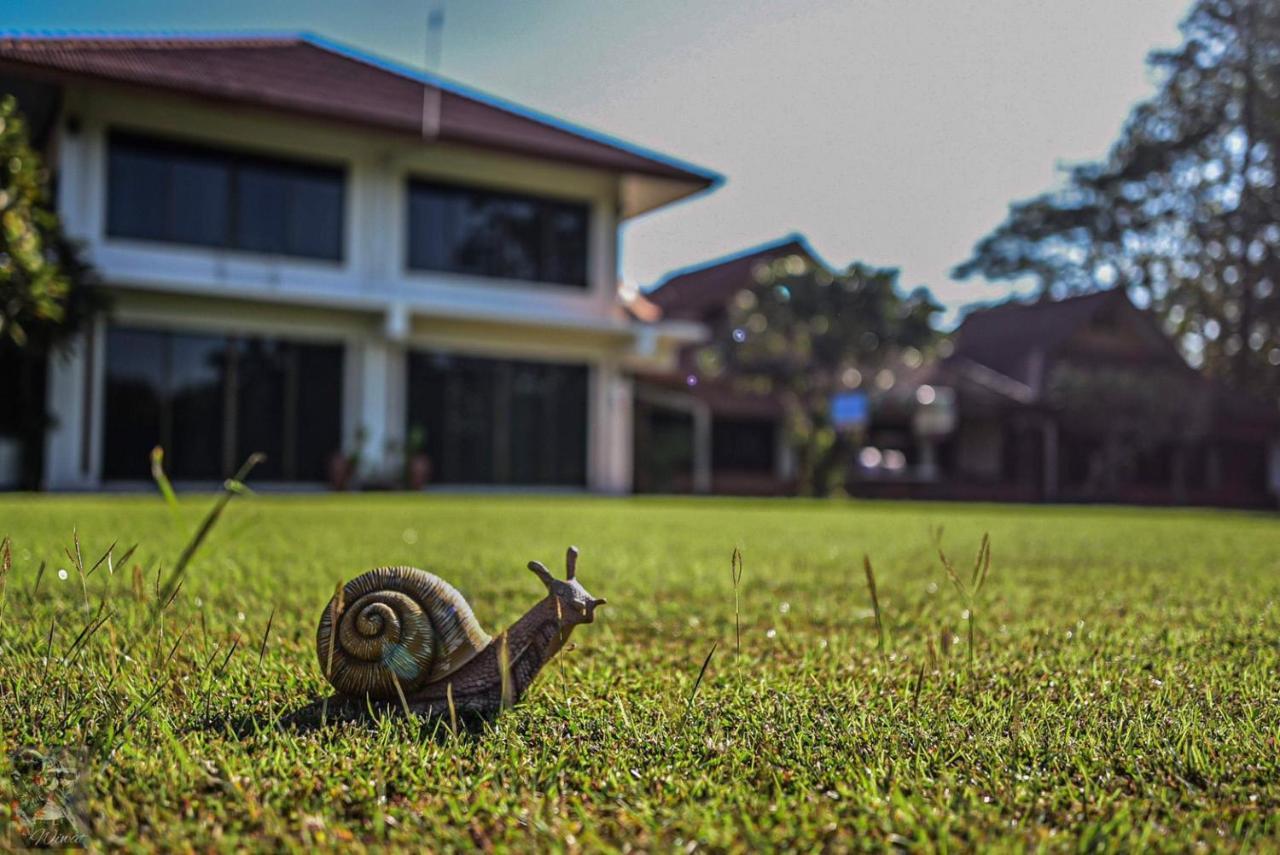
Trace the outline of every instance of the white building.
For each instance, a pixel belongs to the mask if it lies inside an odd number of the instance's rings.
[[[423,437],[439,483],[567,485],[620,493],[632,488],[632,370],[662,368],[702,330],[690,322],[640,323],[625,310],[616,289],[619,223],[715,186],[715,176],[310,36],[184,37],[0,38],[0,89],[16,93],[55,172],[58,208],[68,234],[81,241],[110,294],[113,307],[77,340],[69,357],[51,362],[46,399],[57,422],[46,438],[44,480],[51,489],[96,489],[148,479],[148,450],[159,443],[175,481],[216,482],[253,450],[269,454],[255,482],[322,483],[335,452],[359,453],[361,471],[375,479],[400,467],[407,439]]]

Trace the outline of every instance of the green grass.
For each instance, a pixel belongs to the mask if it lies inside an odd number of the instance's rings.
[[[0,497],[0,532],[14,539],[0,628],[0,729],[4,742],[0,825],[7,824],[35,788],[20,748],[67,749],[80,778],[71,788],[95,844],[179,848],[403,846],[655,850],[861,849],[900,845],[942,849],[1280,849],[1280,529],[1274,516],[1191,511],[759,501],[369,495],[362,497],[237,497],[195,556],[173,603],[154,621],[157,566],[169,572],[213,498],[184,496],[176,516],[159,497]],[[316,622],[336,583],[379,564],[409,563],[438,573],[461,587],[490,632],[509,624],[543,592],[524,563],[537,558],[558,569],[567,544],[580,545],[579,579],[610,602],[542,674],[523,703],[482,731],[455,735],[398,719],[305,732],[279,731],[272,722],[325,690],[313,648]],[[67,555],[76,529],[87,569],[112,542],[141,545],[125,566],[100,567],[83,582]],[[991,533],[991,572],[976,594],[970,575],[983,533]],[[741,656],[736,655],[732,550],[741,548]],[[884,637],[882,654],[862,555],[871,557]],[[937,529],[958,576],[953,581],[937,556]],[[970,662],[966,608],[976,626]],[[694,692],[705,657],[719,645]]]

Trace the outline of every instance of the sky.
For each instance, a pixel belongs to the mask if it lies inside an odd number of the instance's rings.
[[[1009,283],[953,282],[949,272],[1002,217],[1010,203],[1058,184],[1061,165],[1104,156],[1133,104],[1155,91],[1143,59],[1154,48],[1174,46],[1189,0],[662,0],[225,0],[0,0],[6,28],[93,30],[306,30],[419,67],[426,61],[426,24],[430,3],[443,3],[445,23],[435,70],[472,87],[718,172],[726,183],[713,192],[635,219],[623,229],[620,273],[626,281],[648,287],[668,272],[800,232],[833,267],[856,261],[900,268],[902,287],[927,286],[949,309],[1006,295]]]

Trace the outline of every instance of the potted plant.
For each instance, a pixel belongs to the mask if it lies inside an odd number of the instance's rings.
[[[336,491],[345,491],[350,487],[357,476],[361,460],[361,456],[367,433],[365,427],[361,426],[356,429],[354,448],[349,451],[341,449],[334,452],[329,461],[328,470],[329,482],[332,489]]]
[[[420,490],[429,482],[431,474],[431,459],[425,452],[426,434],[425,428],[420,425],[415,425],[409,432],[406,442],[405,451],[405,480],[408,488],[415,491]]]

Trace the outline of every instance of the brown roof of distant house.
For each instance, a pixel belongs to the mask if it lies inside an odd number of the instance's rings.
[[[1028,401],[1039,400],[1045,391],[1042,387],[1043,375],[1054,352],[1106,307],[1120,305],[1131,311],[1137,311],[1122,288],[1117,288],[1058,300],[1043,299],[1033,302],[1012,301],[970,312],[957,330],[953,355],[937,365],[938,377],[927,382],[947,383],[946,375],[963,368],[970,380],[980,379],[972,371],[979,366],[1012,380],[1006,393],[1015,385],[1024,386],[1033,396],[1029,398],[1021,393],[1015,397]],[[1189,383],[1188,394],[1207,394],[1211,396],[1215,416],[1222,424],[1236,428],[1248,425],[1280,425],[1280,416],[1272,406],[1262,402],[1243,390],[1233,388],[1216,379],[1206,377],[1186,364],[1173,342],[1152,321],[1149,336],[1165,351],[1167,363],[1184,370]]]
[[[1035,377],[1035,360],[1043,358],[1068,339],[1100,310],[1118,299],[1128,301],[1122,290],[1116,289],[1056,300],[1041,300],[1034,302],[1011,301],[991,307],[976,309],[965,316],[955,335],[955,356],[986,366],[1033,388],[1037,387],[1040,378]]]
[[[798,255],[814,260],[812,253],[801,236],[792,235],[777,242],[669,274],[667,278],[648,294],[649,298],[663,310],[665,317],[689,320],[706,321],[722,312],[735,293],[754,284],[754,271],[757,265],[790,255]]]
[[[259,107],[419,136],[423,134],[424,86],[440,94],[438,140],[482,146],[686,185],[682,196],[717,184],[718,176],[462,87],[307,34],[258,36],[0,36],[0,67],[32,72],[57,79],[92,79]]]

